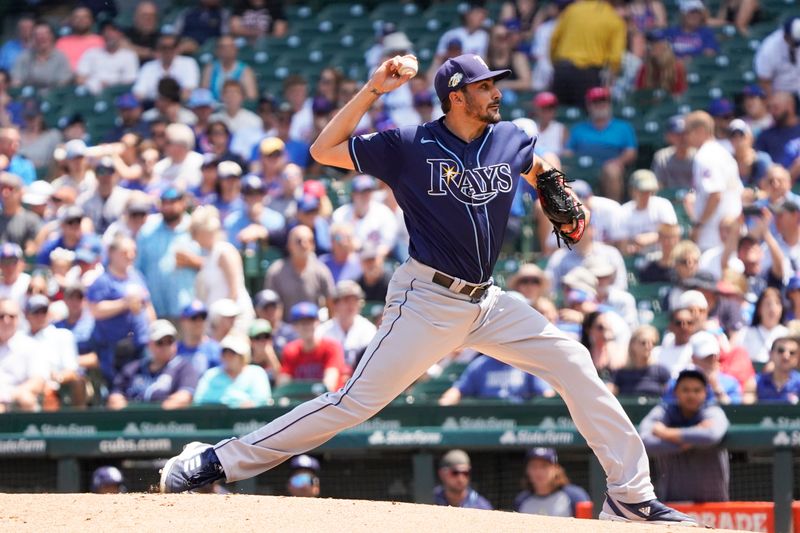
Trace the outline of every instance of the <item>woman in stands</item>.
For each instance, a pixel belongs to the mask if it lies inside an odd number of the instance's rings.
[[[757,300],[751,326],[745,329],[740,345],[746,349],[752,362],[763,363],[768,362],[770,349],[775,339],[788,335],[788,329],[780,323],[784,320],[784,307],[780,291],[773,287],[768,287],[762,293]]]
[[[511,97],[510,91],[528,91],[531,87],[531,72],[530,63],[525,53],[514,47],[514,39],[511,31],[503,25],[497,24],[491,28],[486,60],[490,69],[510,69],[512,74],[503,80],[496,83],[497,88],[504,92],[504,98]]]
[[[636,79],[636,89],[660,89],[674,96],[682,94],[687,88],[686,72],[683,62],[676,57],[663,31],[655,30],[647,34],[648,47],[644,60]]]
[[[609,313],[603,313],[596,311],[587,314],[584,319],[581,336],[581,343],[589,350],[598,373],[605,383],[612,383],[616,372],[626,364],[627,356],[624,346],[618,342]]]
[[[617,372],[610,387],[613,393],[619,396],[651,397],[658,398],[662,396],[670,379],[670,373],[667,368],[655,363],[657,354],[654,349],[659,344],[659,333],[653,326],[643,325],[634,330],[629,343],[628,352],[628,364]]]
[[[701,254],[699,247],[693,242],[689,240],[683,240],[676,245],[670,256],[671,262],[674,266],[672,273],[673,286],[667,297],[667,309],[672,310],[676,308],[678,304],[678,299],[682,293],[687,289],[684,286],[686,281],[691,278],[697,273],[699,266],[699,261]]]
[[[258,91],[255,76],[252,69],[245,63],[237,59],[238,49],[233,36],[223,36],[218,38],[216,45],[215,60],[204,67],[201,82],[201,87],[209,89],[217,101],[221,100],[223,84],[230,79],[241,81],[246,100],[255,100],[258,96]]]

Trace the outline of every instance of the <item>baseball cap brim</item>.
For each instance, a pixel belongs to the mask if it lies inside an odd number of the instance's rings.
[[[512,71],[508,69],[503,69],[499,70],[492,70],[486,73],[479,75],[474,78],[465,80],[461,86],[463,86],[481,81],[488,80],[486,79],[500,80],[504,79],[511,75]]]

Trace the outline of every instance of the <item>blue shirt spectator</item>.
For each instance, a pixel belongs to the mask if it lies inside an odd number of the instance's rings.
[[[222,364],[218,367],[212,368],[205,372],[201,378],[194,397],[194,404],[223,404],[229,407],[254,407],[266,405],[267,401],[271,396],[271,391],[267,374],[262,367],[250,364],[251,354],[250,340],[246,337],[229,333],[220,343],[222,351]]]
[[[26,186],[31,184],[37,179],[36,170],[32,162],[24,156],[20,154],[14,154],[10,159],[9,165],[5,170],[20,177]]]
[[[723,391],[729,399],[729,404],[741,404],[742,400],[741,386],[738,380],[734,377],[725,373],[719,372],[717,377],[720,389],[714,392],[710,383],[706,387],[706,392],[709,404],[715,403],[719,391]],[[664,402],[668,404],[675,404],[675,379],[671,379],[667,387],[667,390],[663,397]]]
[[[577,156],[588,156],[592,158],[594,164],[600,164],[612,159],[620,157],[626,149],[637,149],[637,140],[633,127],[626,121],[612,117],[607,120],[596,119],[589,121],[581,121],[573,126],[566,148]]]
[[[285,226],[285,220],[282,214],[264,205],[264,200],[266,193],[266,186],[259,176],[250,174],[241,179],[241,188],[243,203],[239,208],[232,211],[224,218],[223,225],[227,234],[228,241],[241,248],[255,240],[263,240],[273,233],[281,231]],[[251,228],[252,235],[245,235],[245,241],[240,240],[240,233],[246,228]]]
[[[181,311],[180,321],[181,339],[177,344],[177,355],[191,360],[200,375],[210,368],[218,366],[220,362],[221,349],[219,343],[206,335],[205,330],[208,310],[203,302],[199,300],[194,300]]]
[[[23,16],[17,21],[16,28],[16,34],[15,38],[9,39],[0,47],[0,69],[7,71],[11,70],[20,54],[27,48],[23,41],[31,41],[34,25],[34,19],[30,16]]]
[[[763,130],[756,139],[755,148],[769,154],[773,161],[780,163],[786,160],[791,155],[792,147],[790,147],[790,152],[787,156],[787,145],[792,141],[800,137],[800,122],[798,122],[793,94],[777,92],[770,97],[769,107],[775,122],[772,126]]]
[[[185,38],[191,39],[200,46],[208,40],[219,37],[228,33],[230,11],[226,8],[220,7],[220,0],[201,0],[198,6],[185,9],[175,21],[175,32]]]
[[[447,452],[441,459],[438,474],[441,484],[434,488],[434,504],[436,505],[489,510],[493,509],[488,500],[481,495],[470,486],[471,474],[471,462],[467,453],[462,450],[454,449]]]
[[[66,329],[72,332],[77,345],[78,354],[86,354],[95,351],[93,336],[95,325],[95,319],[89,311],[84,305],[85,301],[85,288],[79,283],[66,286],[63,294],[65,304],[67,308],[67,316],[62,320],[54,323],[55,327]]]
[[[443,405],[458,403],[462,397],[490,399],[501,399],[516,402],[520,402],[539,396],[552,396],[554,393],[548,384],[539,378],[485,355],[480,355],[470,363],[450,390],[446,391],[440,400]]]
[[[781,337],[774,341],[770,350],[770,361],[773,365],[773,372],[764,373],[757,376],[757,394],[758,402],[779,402],[797,404],[800,399],[800,373],[796,369],[800,355],[800,341],[790,337]]]
[[[707,27],[702,27],[692,31],[688,31],[678,27],[673,27],[663,30],[667,39],[671,44],[677,58],[700,56],[707,50],[719,53],[719,46],[712,30]]]

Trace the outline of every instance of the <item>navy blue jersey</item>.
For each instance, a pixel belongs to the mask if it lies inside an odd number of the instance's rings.
[[[350,140],[350,154],[356,170],[373,175],[389,185],[403,211],[410,238],[409,254],[415,259],[444,273],[461,278],[471,283],[482,283],[490,278],[502,244],[511,206],[521,173],[529,171],[533,163],[533,147],[536,142],[511,122],[501,122],[487,127],[482,136],[468,143],[451,133],[444,124],[443,118],[426,124],[355,137]]]

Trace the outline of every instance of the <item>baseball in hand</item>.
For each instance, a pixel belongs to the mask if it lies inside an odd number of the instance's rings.
[[[397,70],[397,74],[401,77],[407,76],[409,77],[413,77],[417,74],[418,70],[418,63],[416,59],[412,57],[405,56],[400,58],[400,65]]]

